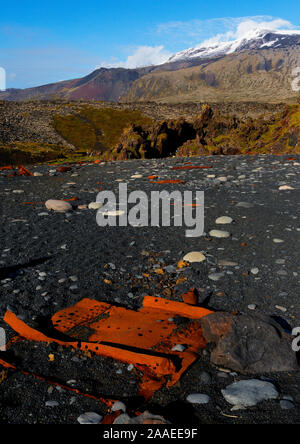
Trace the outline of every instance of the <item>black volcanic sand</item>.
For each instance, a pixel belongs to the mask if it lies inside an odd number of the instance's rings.
[[[134,309],[140,308],[145,294],[179,300],[184,291],[196,286],[200,304],[219,310],[253,313],[247,306],[255,303],[257,311],[280,318],[287,330],[300,325],[299,280],[300,275],[299,256],[300,225],[299,220],[299,191],[300,156],[291,159],[287,156],[219,157],[132,161],[75,166],[68,173],[55,173],[56,166],[32,166],[31,171],[43,173],[43,177],[8,177],[9,171],[0,171],[1,214],[0,251],[0,323],[9,338],[14,333],[2,320],[7,307],[32,327],[38,327],[57,311],[74,304],[85,297],[110,302]],[[66,385],[72,385],[83,392],[122,400],[131,411],[148,409],[155,413],[162,414],[175,424],[230,423],[300,423],[300,372],[249,376],[224,374],[209,363],[209,351],[201,351],[197,362],[189,369],[176,386],[156,392],[150,405],[137,398],[138,384],[134,371],[129,371],[126,365],[107,358],[92,356],[53,344],[45,344],[26,341],[13,345],[13,354],[2,352],[0,357],[10,359],[20,368]],[[205,235],[198,238],[185,237],[185,227],[99,227],[96,222],[96,210],[77,210],[77,206],[95,201],[99,189],[118,191],[119,181],[128,183],[128,191],[142,190],[148,193],[154,190],[205,190]],[[60,388],[19,371],[9,371],[0,385],[0,423],[77,423],[77,416],[90,410],[104,415],[108,409],[100,402]],[[265,401],[247,409],[233,411],[220,391],[235,380],[268,377],[281,393],[277,400]],[[202,251],[208,259],[177,272],[171,267],[161,275],[154,273],[152,269],[175,265],[189,251]],[[72,212],[66,214],[48,211],[43,203],[49,199],[67,199],[78,196]],[[204,393],[210,396],[209,404],[195,406],[185,401],[189,393]],[[147,175],[157,175],[161,179],[183,179],[187,183],[162,185],[149,183]],[[195,165],[212,165],[212,169],[172,170],[172,166],[181,166],[190,161]],[[292,396],[295,408],[283,411],[278,401],[288,395]],[[224,239],[211,238],[208,232],[213,229],[230,231],[231,237]],[[216,225],[215,218],[227,215],[234,220],[230,225]],[[216,282],[208,278],[209,274],[224,271],[224,276]],[[218,266],[220,259],[235,261],[237,266]],[[220,182],[207,175],[226,176],[228,182]],[[252,208],[237,207],[238,202],[251,202]],[[203,383],[202,370],[210,374],[210,381]],[[51,407],[44,405],[49,400],[59,402],[58,406]],[[279,191],[279,186],[291,185],[293,190]],[[176,283],[180,275],[187,278],[184,283]],[[24,205],[23,202],[43,202],[35,205]],[[251,272],[254,267],[260,269],[256,275]],[[141,174],[143,178],[130,178],[135,174]],[[49,354],[54,354],[54,361],[49,362]],[[285,242],[274,243],[279,238]],[[70,280],[76,275],[77,281]]]

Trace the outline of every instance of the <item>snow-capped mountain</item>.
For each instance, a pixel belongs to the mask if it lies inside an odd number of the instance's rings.
[[[197,58],[213,58],[223,56],[237,52],[262,49],[290,47],[294,45],[300,45],[300,31],[294,30],[293,31],[289,30],[276,31],[256,29],[241,38],[231,41],[212,43],[208,43],[176,53],[169,58],[168,62],[174,62]]]
[[[127,102],[164,100],[177,102],[178,100],[187,101],[263,101],[268,102],[294,100],[297,93],[291,86],[298,79],[293,73],[300,65],[300,31],[278,31],[257,29],[238,39],[224,42],[207,41],[200,45],[175,54],[165,63],[160,65],[134,69],[118,68],[100,68],[82,78],[69,80],[22,90],[18,89],[0,92],[0,100],[8,100],[15,101],[31,99],[45,100],[50,99],[78,100],[127,101]],[[244,56],[246,50],[247,57]]]

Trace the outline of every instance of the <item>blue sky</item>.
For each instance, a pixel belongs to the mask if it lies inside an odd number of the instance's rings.
[[[2,2],[0,10],[0,66],[6,70],[7,87],[24,88],[52,82],[84,76],[99,66],[120,66],[131,67],[161,63],[170,55],[176,52],[198,44],[217,35],[221,38],[239,37],[241,29],[263,23],[270,23],[274,29],[287,28],[300,29],[300,15],[299,0],[291,0],[285,3],[280,0],[254,0],[247,2],[228,0],[224,1],[174,0],[116,0],[112,2],[99,0],[73,1],[65,0],[48,2],[15,0],[14,2]]]

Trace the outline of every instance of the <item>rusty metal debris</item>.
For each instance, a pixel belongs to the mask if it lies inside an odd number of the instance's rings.
[[[75,305],[55,313],[52,317],[52,324],[57,333],[49,337],[42,332],[32,328],[22,321],[12,311],[7,311],[3,320],[14,329],[20,338],[32,341],[43,342],[55,342],[63,346],[69,346],[84,351],[92,352],[97,355],[109,357],[125,363],[133,364],[140,378],[139,393],[146,399],[150,398],[154,392],[165,384],[168,387],[173,386],[187,369],[198,357],[197,351],[207,345],[197,320],[213,312],[204,308],[191,305],[192,299],[189,304],[150,296],[145,296],[143,303],[143,307],[137,311],[115,306],[108,303],[89,299],[83,299]],[[184,344],[184,351],[176,351],[172,350],[176,344]],[[7,368],[16,368],[7,361],[0,360],[0,364]],[[185,319],[184,323],[177,323],[175,319]],[[65,340],[57,339],[60,334],[64,334]]]

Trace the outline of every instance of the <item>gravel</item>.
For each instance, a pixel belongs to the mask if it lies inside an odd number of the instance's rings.
[[[193,288],[197,289],[199,304],[218,311],[247,313],[255,306],[250,315],[270,315],[279,318],[286,332],[300,325],[299,281],[300,277],[299,254],[300,227],[299,222],[299,162],[290,161],[284,156],[208,156],[192,159],[193,164],[212,166],[214,177],[227,177],[228,181],[216,183],[197,170],[172,171],[171,167],[178,166],[191,159],[144,160],[77,166],[70,172],[49,176],[49,166],[38,165],[34,170],[43,176],[9,178],[7,173],[0,171],[0,214],[1,220],[0,243],[0,328],[4,328],[8,339],[15,335],[2,320],[8,306],[31,326],[37,329],[55,313],[85,298],[119,304],[130,309],[140,309],[145,294],[181,301],[181,295]],[[199,352],[199,360],[182,375],[178,385],[162,389],[155,393],[150,405],[157,406],[157,413],[179,425],[194,420],[195,424],[212,423],[300,423],[300,372],[265,375],[271,378],[277,398],[263,400],[234,414],[230,411],[233,404],[228,403],[222,393],[230,384],[246,377],[241,375],[218,377],[218,371],[209,363],[210,347]],[[133,367],[101,356],[87,356],[68,347],[60,348],[52,344],[24,341],[13,345],[15,360],[23,371],[44,376],[47,381],[58,380],[64,385],[71,380],[76,380],[76,389],[99,398],[103,395],[124,403],[131,417],[133,411],[144,411],[138,401],[138,376]],[[118,178],[128,183],[128,192],[142,190],[150,197],[151,191],[205,190],[205,235],[200,237],[185,237],[186,227],[137,227],[99,226],[96,221],[97,211],[77,211],[78,205],[86,206],[98,196],[100,180],[104,190],[118,192]],[[1,382],[0,399],[0,418],[6,423],[74,424],[84,412],[94,412],[101,418],[108,412],[106,405],[94,399],[67,390],[48,393],[50,383],[17,371],[11,373]],[[72,216],[53,211],[45,211],[45,202],[54,197],[61,200],[74,198]],[[209,231],[216,228],[216,219],[228,214],[233,221],[230,225],[230,236],[225,238],[210,237]],[[189,252],[201,253],[206,260],[189,263],[187,267],[177,269],[177,263]],[[146,177],[156,174],[161,179],[183,179],[185,184],[150,184]],[[206,405],[187,403],[187,395],[204,393],[210,399]],[[280,181],[290,172],[288,183],[295,190],[279,192]],[[44,405],[54,395],[59,405],[52,407]],[[293,401],[278,398],[281,392],[293,396]],[[290,401],[294,408],[285,409],[281,401]],[[134,175],[141,175],[142,179],[128,180]],[[249,273],[254,268],[260,269],[258,274]],[[54,362],[49,362],[49,354],[54,355]],[[252,375],[257,380],[261,381],[261,375]],[[62,186],[71,182],[77,185]]]

